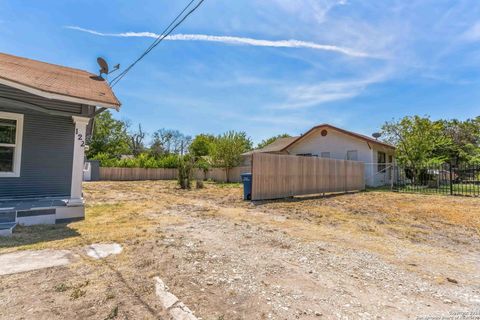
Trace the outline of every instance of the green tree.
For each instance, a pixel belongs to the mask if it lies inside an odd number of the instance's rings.
[[[278,139],[281,138],[285,138],[292,137],[288,134],[284,133],[285,134],[280,134],[263,140],[257,145],[257,149],[263,148],[264,147],[272,143]]]
[[[439,120],[438,122],[442,127],[443,134],[448,140],[448,144],[437,147],[434,151],[436,155],[442,155],[454,163],[461,164],[475,164],[480,162],[480,116],[474,119],[469,119],[462,121],[456,119],[450,120]]]
[[[207,134],[199,134],[194,138],[189,147],[189,151],[194,157],[198,158],[208,156],[212,147],[213,141],[214,143],[215,138],[213,135]]]
[[[225,169],[227,178],[227,182],[229,182],[228,178],[230,169],[240,164],[241,160],[241,154],[252,149],[252,142],[247,136],[245,132],[229,131],[216,137],[212,145],[211,152],[211,156],[214,164]]]
[[[445,149],[450,144],[450,140],[443,133],[443,125],[439,122],[432,122],[429,117],[412,116],[414,117],[405,117],[398,121],[386,122],[382,127],[382,135],[385,141],[397,147],[396,154],[396,159],[400,164],[412,167],[418,167],[447,161],[448,157],[444,154],[436,152],[436,150]]]
[[[129,153],[129,136],[127,132],[127,124],[123,121],[114,119],[110,111],[106,111],[96,116],[94,123],[93,133],[88,143],[89,145],[89,149],[86,155],[90,158],[100,153],[113,157],[123,154]]]

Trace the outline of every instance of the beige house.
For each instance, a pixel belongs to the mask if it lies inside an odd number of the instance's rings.
[[[259,149],[243,154],[244,158],[244,164],[249,164],[251,161],[251,154],[258,152],[267,153],[288,154],[300,156],[310,156],[337,159],[361,161],[365,163],[365,173],[366,185],[371,186],[378,186],[387,184],[390,182],[392,174],[392,166],[395,160],[395,147],[370,137],[343,129],[327,124],[322,124],[314,127],[299,137],[281,138],[263,148]]]

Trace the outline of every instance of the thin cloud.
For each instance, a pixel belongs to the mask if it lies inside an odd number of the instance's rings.
[[[268,40],[230,36],[220,36],[200,34],[174,34],[166,37],[165,40],[174,41],[201,41],[214,42],[238,45],[245,45],[261,47],[294,48],[303,48],[341,53],[349,56],[363,58],[382,58],[378,56],[348,48],[331,45],[319,44],[314,42],[310,42],[292,39],[288,40]],[[83,28],[76,26],[66,26],[66,28],[88,33],[99,36],[114,37],[140,37],[155,38],[159,37],[159,34],[148,32],[134,32],[112,33],[105,33]]]
[[[360,95],[366,90],[369,85],[381,82],[387,79],[388,73],[385,72],[361,79],[353,80],[347,80],[343,81],[339,80],[322,82],[314,85],[303,85],[285,88],[286,96],[285,103],[278,105],[272,106],[272,109],[302,109],[320,105],[326,103],[341,100],[350,99]]]

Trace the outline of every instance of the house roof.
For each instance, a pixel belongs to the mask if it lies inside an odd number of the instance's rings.
[[[329,128],[338,131],[347,135],[351,136],[369,143],[380,145],[387,148],[394,149],[396,148],[394,146],[386,143],[367,136],[343,129],[334,126],[329,124],[322,124],[316,126],[312,128],[304,134],[298,137],[293,141],[283,147],[282,151],[292,146],[297,143],[310,134],[314,132],[322,129]]]
[[[293,141],[300,137],[285,137],[283,138],[279,138],[273,142],[262,148],[256,149],[245,153],[242,155],[250,155],[254,153],[262,153],[277,152],[281,151],[288,145]]]
[[[119,108],[121,104],[114,94],[111,88],[107,82],[99,76],[86,71],[38,61],[26,58],[0,53],[0,83],[9,86],[41,96],[46,98],[73,102],[104,107]]]

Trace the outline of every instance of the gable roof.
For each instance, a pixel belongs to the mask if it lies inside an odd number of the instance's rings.
[[[288,145],[300,137],[285,137],[283,138],[279,138],[274,141],[266,146],[262,148],[256,149],[245,153],[242,155],[250,155],[254,153],[262,153],[277,152],[281,151]]]
[[[351,136],[369,143],[380,145],[384,147],[392,149],[396,149],[394,146],[386,143],[367,136],[343,129],[334,126],[329,124],[322,124],[316,126],[312,128],[304,134],[300,136],[296,139],[284,147],[282,150],[283,151],[297,143],[307,136],[315,131],[323,129],[328,128],[338,131],[347,135]]]
[[[98,76],[89,72],[81,70],[34,60],[2,53],[0,53],[0,83],[12,87],[46,98],[73,102],[110,108],[119,108],[121,104],[114,94],[110,86],[105,80]]]

